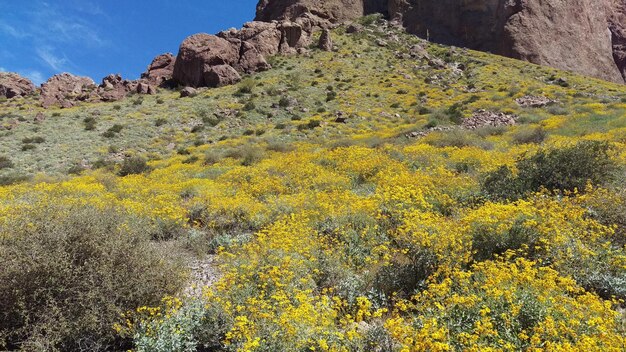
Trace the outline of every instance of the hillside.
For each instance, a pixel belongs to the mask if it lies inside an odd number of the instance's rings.
[[[184,99],[178,89],[161,89],[155,95],[137,95],[115,102],[87,102],[65,109],[43,109],[37,96],[0,101],[0,317],[0,347],[10,350],[265,351],[458,351],[623,350],[626,345],[626,188],[626,87],[504,57],[426,42],[374,15],[359,19],[360,26],[338,26],[330,32],[334,49],[326,52],[313,45],[300,54],[276,55],[268,59],[273,69],[248,75],[235,85],[200,90]]]

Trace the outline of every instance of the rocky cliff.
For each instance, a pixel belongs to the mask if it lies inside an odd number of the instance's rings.
[[[258,5],[256,19],[260,21],[283,20],[294,20],[306,14],[331,23],[352,20],[365,15],[379,12],[404,25],[410,32],[439,43],[473,48],[588,75],[611,81],[623,83],[626,79],[626,0],[462,0],[339,0],[318,1],[314,0],[261,0]]]

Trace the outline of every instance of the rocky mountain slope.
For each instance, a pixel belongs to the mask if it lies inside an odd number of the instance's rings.
[[[410,32],[439,43],[460,46],[490,52],[571,71],[615,82],[623,83],[626,78],[626,55],[625,51],[626,35],[626,2],[619,0],[579,0],[565,1],[559,0],[537,1],[513,0],[473,0],[460,2],[456,0],[340,0],[323,1],[304,0],[261,0],[257,8],[257,21],[294,20],[304,15],[312,15],[332,23],[355,19],[371,13],[379,12],[400,23]]]

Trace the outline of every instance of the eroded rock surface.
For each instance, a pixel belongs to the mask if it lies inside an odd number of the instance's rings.
[[[67,73],[63,73],[51,77],[46,82],[42,84],[41,91],[41,98],[42,106],[45,108],[55,105],[65,108],[75,106],[77,101],[86,101],[93,97],[96,89],[96,85],[91,78],[77,76]]]
[[[26,96],[33,93],[35,91],[35,87],[33,83],[28,79],[21,76],[15,73],[0,72],[0,97],[5,97],[9,99],[22,96]]]

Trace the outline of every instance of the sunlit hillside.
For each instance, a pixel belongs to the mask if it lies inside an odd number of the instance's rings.
[[[174,89],[112,103],[84,104],[67,110],[42,110],[32,98],[0,102],[0,196],[0,347],[10,350],[45,351],[115,350],[158,351],[621,351],[626,350],[626,172],[626,87],[497,56],[430,44],[369,16],[366,31],[349,35],[342,26],[331,32],[337,51],[325,52],[311,47],[308,55],[274,56],[271,70],[247,77],[238,85],[201,91],[197,96],[182,99]],[[43,122],[34,121],[39,112],[46,116]]]

